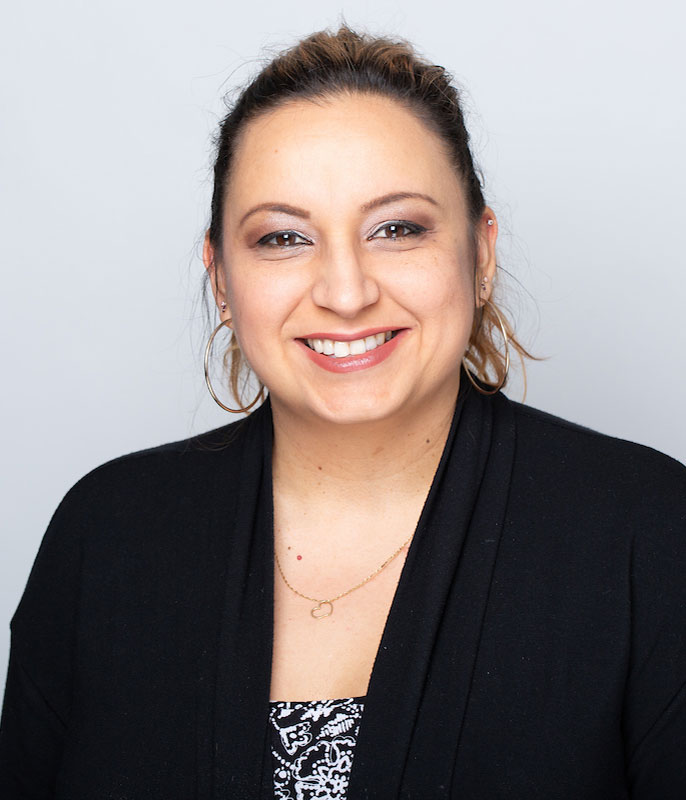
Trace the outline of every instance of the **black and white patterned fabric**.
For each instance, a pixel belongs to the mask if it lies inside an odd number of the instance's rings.
[[[341,699],[300,702],[270,702],[271,744],[274,773],[274,800],[346,800],[352,761],[364,705],[364,698]]]

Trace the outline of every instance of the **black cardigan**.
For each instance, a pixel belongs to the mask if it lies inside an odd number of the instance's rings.
[[[461,395],[451,432],[404,567],[372,673],[349,788],[349,798],[453,798],[461,800],[612,800],[682,800],[686,795],[686,468],[650,449],[600,435],[497,396],[486,399],[470,388]],[[0,738],[0,797],[72,800],[218,800],[271,797],[268,719],[273,593],[271,470],[271,411],[268,403],[246,420],[200,437],[123,457],[90,473],[70,491],[52,519],[12,625],[12,647]]]

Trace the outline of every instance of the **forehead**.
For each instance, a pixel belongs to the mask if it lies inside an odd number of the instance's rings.
[[[411,111],[398,102],[389,98],[362,94],[346,94],[323,99],[294,101],[261,115],[247,124],[243,130],[236,149],[227,194],[229,208],[255,202],[281,200],[300,205],[362,203],[371,196],[398,191],[410,191],[453,198],[459,204],[462,200],[459,182],[442,139]]]

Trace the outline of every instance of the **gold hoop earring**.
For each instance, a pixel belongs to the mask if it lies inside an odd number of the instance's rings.
[[[204,360],[204,367],[205,381],[210,394],[214,401],[223,409],[231,413],[246,413],[263,397],[264,387],[261,386],[257,396],[249,405],[237,409],[231,408],[226,405],[219,399],[212,386],[209,371],[209,360],[214,339],[222,327],[227,327],[232,320],[229,318],[219,323],[210,336],[205,349]]]
[[[498,321],[504,341],[505,349],[505,373],[500,383],[495,387],[488,390],[483,389],[474,379],[465,361],[465,357],[462,358],[462,363],[468,378],[472,384],[481,394],[489,396],[495,394],[502,389],[507,380],[510,364],[509,338],[502,318],[495,305],[485,298],[484,303],[490,306]]]

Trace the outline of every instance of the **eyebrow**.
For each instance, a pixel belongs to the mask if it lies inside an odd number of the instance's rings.
[[[303,209],[290,205],[278,203],[271,203],[267,202],[258,205],[249,210],[241,219],[238,227],[242,226],[249,217],[258,212],[264,210],[280,212],[294,216],[306,219],[310,218],[310,213]]]
[[[440,205],[435,199],[428,195],[416,192],[394,192],[376,198],[366,203],[361,206],[361,211],[365,213],[380,207],[400,200],[409,199],[422,199],[436,206]],[[246,220],[255,213],[265,210],[279,212],[305,219],[310,219],[310,213],[304,209],[286,204],[265,202],[254,207],[244,214],[239,223],[239,227],[243,225]]]
[[[428,195],[416,192],[397,192],[384,195],[366,203],[360,208],[365,213],[377,208],[400,200],[417,198],[422,199],[436,206],[440,205],[435,199]]]

